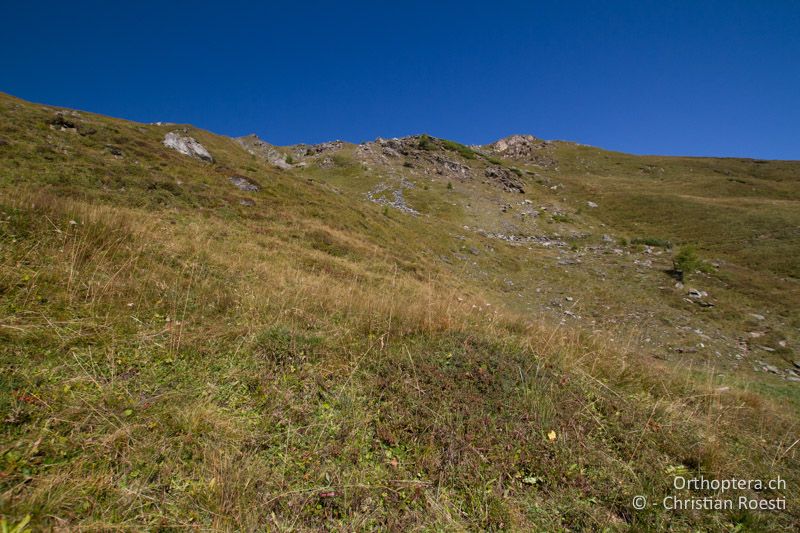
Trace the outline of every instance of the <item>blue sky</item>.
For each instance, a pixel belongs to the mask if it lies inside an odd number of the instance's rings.
[[[800,160],[800,2],[792,0],[749,1],[501,2],[303,2],[295,7],[289,2],[141,2],[4,2],[0,9],[4,29],[0,34],[0,90],[33,101],[78,108],[135,120],[187,122],[228,136],[254,133],[277,145],[340,139],[358,141],[423,132],[468,143],[484,143],[512,133],[529,133],[548,139],[565,139],[633,153],[744,156]]]

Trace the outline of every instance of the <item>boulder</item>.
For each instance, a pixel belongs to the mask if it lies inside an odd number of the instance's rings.
[[[236,175],[229,178],[232,184],[241,190],[249,192],[255,192],[260,190],[260,185],[255,182],[247,177],[243,176]]]
[[[182,154],[196,158],[205,161],[210,162],[214,161],[213,157],[205,147],[192,137],[176,132],[170,132],[165,135],[163,142],[164,146],[175,150]]]

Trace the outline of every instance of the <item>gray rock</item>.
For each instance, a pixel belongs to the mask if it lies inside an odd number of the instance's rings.
[[[259,191],[261,187],[257,183],[250,179],[246,177],[242,176],[234,176],[230,177],[231,184],[232,183],[241,190],[249,192],[254,192]]]
[[[250,153],[266,161],[275,166],[284,170],[290,169],[293,166],[286,162],[286,156],[275,148],[274,146],[262,140],[255,134],[241,137],[235,140]]]
[[[800,369],[800,360],[795,360],[797,361],[793,361],[793,365],[797,368]]]
[[[587,204],[588,207],[591,208],[597,208],[598,206],[598,204],[592,201],[588,201]]]
[[[502,167],[498,166],[491,166],[491,167],[486,168],[484,175],[492,182],[500,186],[507,191],[510,192],[524,193],[523,183],[519,177]]]
[[[212,163],[214,160],[212,156],[206,148],[196,140],[189,136],[183,135],[177,132],[170,132],[165,135],[163,142],[164,146],[175,150],[182,154]]]

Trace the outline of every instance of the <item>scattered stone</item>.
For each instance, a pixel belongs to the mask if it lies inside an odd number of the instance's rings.
[[[797,361],[793,361],[793,365],[797,368],[800,369],[800,360],[795,360]]]
[[[613,243],[614,241],[613,237],[609,236],[611,235],[604,234],[602,237],[603,242],[609,243]]]
[[[386,182],[380,183],[373,189],[366,194],[368,200],[380,205],[394,208],[414,216],[419,215],[419,212],[407,205],[402,190],[414,188],[414,184],[404,178],[400,178],[399,188],[392,191],[392,200],[387,199],[383,193],[390,189],[390,185]]]
[[[253,200],[249,199],[241,199],[239,202],[239,204],[243,206],[250,207],[255,205],[255,203]]]
[[[766,371],[775,374],[779,374],[780,372],[778,368],[773,365],[765,364],[762,367],[764,371]]]
[[[249,178],[242,176],[233,176],[229,178],[232,183],[241,190],[249,192],[255,192],[260,190],[261,186]]]
[[[588,207],[591,208],[597,208],[598,206],[598,204],[592,201],[588,201],[587,204]]]
[[[164,146],[175,150],[182,154],[209,162],[215,161],[212,156],[205,147],[192,137],[175,132],[170,132],[165,135],[163,142]]]
[[[761,321],[765,320],[765,317],[763,315],[755,313],[750,313],[750,316],[755,319],[759,321]]]
[[[57,113],[55,117],[49,122],[50,128],[59,131],[63,131],[67,132],[76,133],[77,131],[77,127],[75,123],[65,118],[62,113]]]
[[[499,185],[504,189],[509,192],[524,193],[523,183],[517,175],[500,166],[491,166],[486,168],[485,172],[485,176],[495,183]]]
[[[708,296],[708,293],[704,291],[697,290],[692,288],[693,289],[689,289],[688,294],[690,298],[697,299],[703,298]]]

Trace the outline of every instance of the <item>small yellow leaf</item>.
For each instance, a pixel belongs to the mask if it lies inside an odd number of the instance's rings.
[[[557,437],[556,431],[552,430],[547,434],[548,439],[551,441],[555,441]]]

